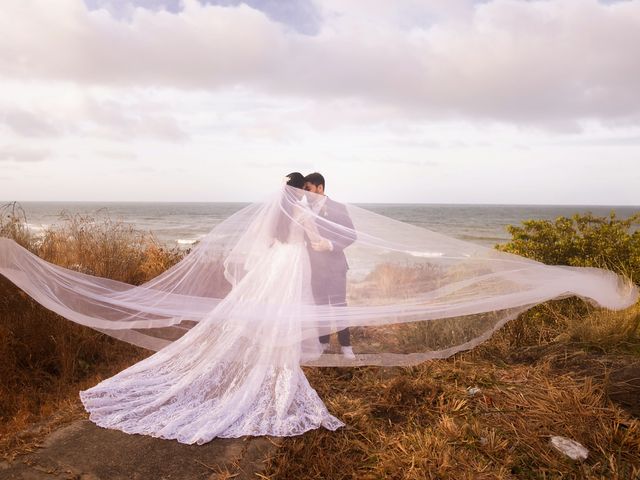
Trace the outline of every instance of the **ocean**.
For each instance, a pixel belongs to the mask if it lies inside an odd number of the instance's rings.
[[[200,239],[217,224],[246,205],[246,203],[197,203],[127,202],[19,202],[26,214],[28,226],[36,233],[50,225],[61,222],[61,213],[101,216],[108,214],[111,218],[131,225],[138,229],[152,232],[158,240],[168,246],[188,247]],[[592,212],[597,215],[608,215],[613,209],[621,219],[640,212],[640,207],[624,206],[548,205],[473,205],[451,204],[357,204],[358,206],[395,219],[464,240],[488,246],[506,242],[510,237],[506,229],[506,225],[517,225],[527,219],[554,219],[560,216],[570,216],[576,213]]]

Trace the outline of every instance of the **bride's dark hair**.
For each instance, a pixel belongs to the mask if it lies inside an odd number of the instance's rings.
[[[286,184],[289,186],[296,188],[302,189],[304,186],[305,182],[305,178],[301,173],[297,172],[294,172],[287,175],[289,179]]]
[[[295,201],[289,188],[284,190],[282,197],[280,207],[280,216],[277,223],[275,235],[276,239],[283,243],[287,241],[289,234],[293,205]],[[289,179],[286,184],[288,186],[300,189],[304,188],[305,178],[300,172],[294,172],[287,175]]]

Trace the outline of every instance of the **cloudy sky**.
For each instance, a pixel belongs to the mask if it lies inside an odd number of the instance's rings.
[[[218,201],[257,200],[274,189],[289,171],[319,171],[326,175],[328,194],[345,201],[374,202],[578,204],[640,205],[640,0],[484,0],[208,0],[3,0],[0,9],[0,200]]]

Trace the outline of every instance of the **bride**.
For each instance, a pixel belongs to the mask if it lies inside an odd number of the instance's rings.
[[[168,439],[176,439],[182,443],[205,443],[216,437],[238,437],[246,435],[268,435],[281,436],[296,435],[322,426],[333,431],[345,424],[331,415],[307,380],[300,367],[302,350],[290,341],[300,338],[301,324],[294,311],[271,315],[264,311],[247,322],[244,299],[251,298],[251,304],[259,304],[276,311],[282,306],[312,303],[310,262],[305,243],[305,234],[313,243],[322,241],[308,209],[302,202],[284,205],[268,248],[254,262],[225,298],[195,327],[179,339],[153,355],[89,389],[80,392],[80,397],[93,422],[103,427]],[[304,177],[298,172],[288,176],[287,185],[295,188],[298,201],[303,199]],[[321,344],[317,340],[318,356]]]
[[[547,300],[576,296],[595,305],[611,309],[626,309],[638,300],[638,289],[633,283],[607,270],[549,265],[457,239],[381,216],[353,205],[340,205],[313,192],[303,191],[304,176],[295,172],[269,201],[248,205],[215,227],[177,264],[143,285],[133,285],[81,273],[49,263],[9,239],[0,238],[0,273],[45,307],[70,320],[157,353],[79,394],[91,420],[100,426],[198,445],[215,438],[254,435],[292,436],[321,427],[336,431],[344,423],[330,414],[303,374],[300,366],[412,365],[475,347],[520,313]],[[327,338],[337,332],[343,354],[335,354]],[[330,253],[324,256],[315,251],[316,247]]]

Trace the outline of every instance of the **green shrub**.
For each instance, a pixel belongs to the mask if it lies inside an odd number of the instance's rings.
[[[619,219],[613,210],[608,217],[602,217],[591,214],[575,214],[571,218],[559,216],[554,222],[547,220],[525,220],[521,226],[507,226],[512,238],[507,244],[495,246],[500,250],[534,259],[547,264],[605,268],[633,279],[637,284],[640,280],[640,212],[626,219]]]
[[[576,214],[571,217],[558,217],[555,221],[543,220],[524,220],[521,226],[507,226],[512,238],[508,243],[495,246],[499,250],[534,259],[547,264],[605,268],[626,276],[638,284],[640,276],[640,212],[626,219],[619,219],[613,210],[607,218],[590,214]],[[531,309],[509,324],[484,347],[494,355],[509,357],[524,347],[544,345],[552,342],[567,341],[589,344],[600,349],[619,350],[623,344],[633,351],[639,340],[640,314],[637,307],[624,312],[600,310],[574,297],[544,303]]]

